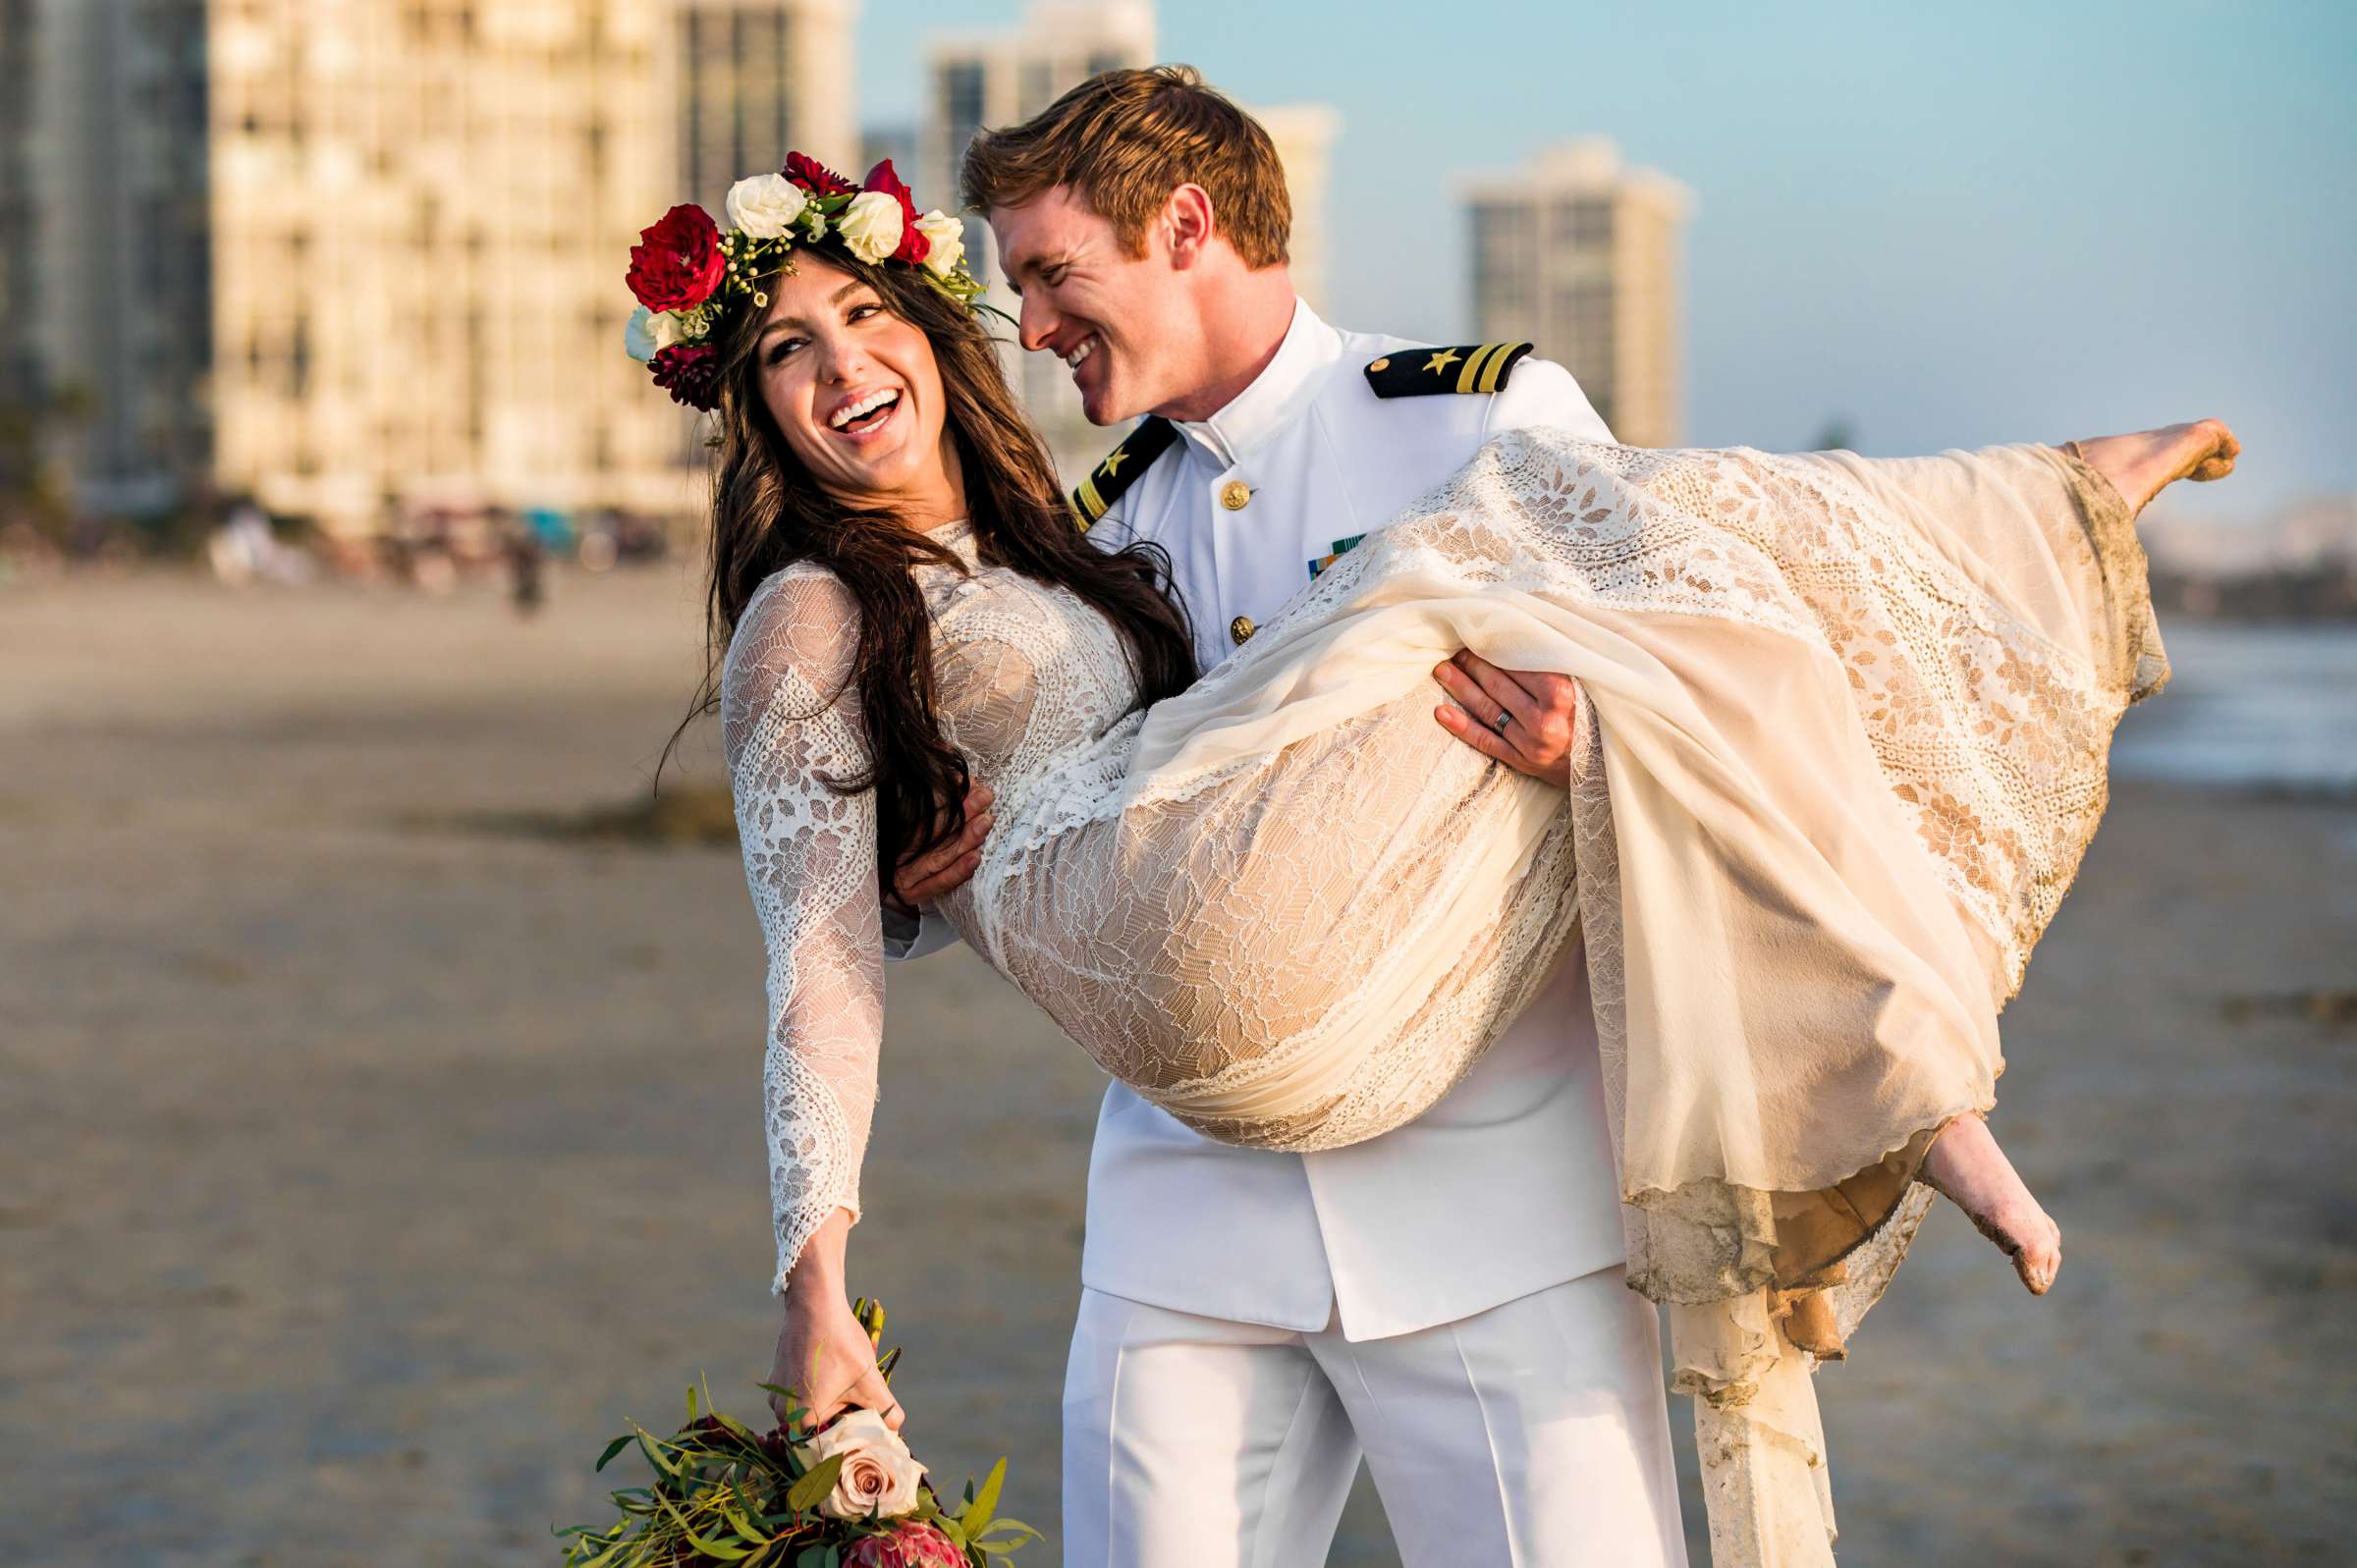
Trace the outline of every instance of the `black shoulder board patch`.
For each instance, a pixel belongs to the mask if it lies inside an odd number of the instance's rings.
[[[1147,467],[1177,439],[1177,431],[1168,419],[1149,415],[1085,476],[1069,498],[1078,527],[1084,532],[1094,525]]]
[[[1505,389],[1515,366],[1534,350],[1530,342],[1398,350],[1367,364],[1364,373],[1376,396],[1385,399],[1447,393],[1492,393]]]

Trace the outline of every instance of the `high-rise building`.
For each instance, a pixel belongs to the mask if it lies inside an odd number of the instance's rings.
[[[1688,189],[1655,170],[1623,168],[1612,141],[1595,137],[1551,147],[1522,171],[1466,180],[1461,197],[1468,213],[1475,336],[1483,341],[1529,339],[1544,355],[1568,367],[1618,440],[1636,446],[1674,446],[1682,429],[1679,229],[1694,207]]]
[[[1248,110],[1269,134],[1285,171],[1292,221],[1288,244],[1288,271],[1297,294],[1322,315],[1327,309],[1328,267],[1326,211],[1331,151],[1342,126],[1340,112],[1325,104],[1297,103]]]
[[[855,114],[853,45],[856,0],[677,0],[684,191],[718,216],[730,186],[746,175],[778,169],[788,150],[801,150],[857,178],[864,169]]]
[[[620,277],[636,231],[680,197],[670,5],[658,0],[543,0],[534,4],[470,4],[461,0],[240,0],[216,5],[211,39],[216,479],[342,533],[367,532],[394,506],[677,509],[682,495],[682,422],[617,348],[630,302]]]
[[[718,208],[734,179],[777,166],[791,145],[839,161],[857,157],[848,0],[0,0],[0,84],[21,69],[31,90],[0,108],[0,282],[30,306],[31,332],[0,324],[0,354],[29,337],[47,384],[86,388],[91,410],[77,474],[85,506],[139,511],[209,489],[253,491],[271,510],[308,515],[336,534],[364,534],[400,508],[500,506],[684,514],[695,506],[697,448],[685,418],[619,348],[630,300],[621,281],[638,230],[683,198]],[[29,223],[11,218],[16,159],[30,189]]]
[[[34,361],[44,396],[71,392],[92,410],[75,443],[76,481],[86,503],[105,509],[141,510],[164,503],[205,472],[214,429],[207,375],[211,354],[206,15],[204,0],[35,0],[10,17],[27,34],[27,92],[8,114],[27,203],[20,212],[30,233],[13,246],[26,314],[10,334]]]
[[[37,227],[31,170],[30,116],[35,15],[33,0],[0,0],[0,406],[27,402],[37,390],[38,362],[28,332],[35,311],[33,250]]]
[[[41,353],[31,331],[36,314],[34,251],[38,230],[32,179],[29,110],[31,101],[35,15],[32,0],[0,0],[0,529],[13,521],[14,502],[30,499],[44,487],[47,466],[41,411],[48,396]]]

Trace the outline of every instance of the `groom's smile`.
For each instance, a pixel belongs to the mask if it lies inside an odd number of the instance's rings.
[[[1067,188],[1057,187],[1026,202],[988,210],[1006,278],[1020,299],[1020,339],[1024,349],[1052,353],[1065,363],[1092,423],[1112,424],[1158,407],[1166,396],[1165,381],[1184,385],[1187,365],[1172,363],[1175,348],[1200,337],[1188,311],[1184,273],[1173,267],[1167,238],[1150,231],[1135,253],[1124,244],[1113,224]]]

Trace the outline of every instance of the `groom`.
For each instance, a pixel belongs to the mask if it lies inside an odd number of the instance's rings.
[[[1064,1506],[1067,1568],[1288,1568],[1324,1561],[1359,1462],[1368,1462],[1407,1568],[1683,1564],[1653,1309],[1624,1286],[1622,1242],[1583,957],[1575,942],[1539,997],[1458,1087],[1418,1120],[1360,1146],[1303,1156],[1232,1148],[1204,1139],[1117,1084],[1107,1092],[1091,1159],[1081,1298],[1065,1391]],[[1184,67],[1097,75],[1025,124],[982,135],[966,156],[963,196],[993,225],[1006,277],[1021,296],[1021,343],[1066,360],[1094,424],[1147,417],[1091,472],[1073,497],[1079,519],[1107,547],[1145,538],[1168,549],[1208,669],[1324,568],[1507,429],[1543,424],[1610,440],[1569,373],[1513,344],[1438,348],[1331,328],[1294,296],[1286,265],[1290,210],[1277,154],[1263,128]],[[1574,701],[1570,681],[1498,670],[1466,653],[1436,671],[1437,721],[1504,764],[1565,784]],[[919,905],[968,875],[970,836],[903,869],[900,896]]]

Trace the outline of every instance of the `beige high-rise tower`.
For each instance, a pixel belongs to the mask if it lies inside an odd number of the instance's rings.
[[[1293,219],[1288,243],[1288,271],[1297,294],[1322,315],[1326,312],[1329,280],[1327,206],[1331,153],[1343,123],[1339,112],[1327,104],[1295,103],[1248,109],[1270,135],[1284,170]]]
[[[630,301],[620,281],[635,232],[679,199],[669,6],[658,0],[546,0],[485,4],[368,0],[245,0],[215,17],[210,42],[214,369],[218,479],[341,534],[367,532],[392,505],[619,507],[667,514],[684,503],[682,420],[618,348]]]
[[[88,386],[95,406],[81,479],[90,505],[137,508],[217,485],[351,537],[417,507],[604,508],[685,517],[698,508],[700,459],[685,418],[622,351],[628,253],[639,230],[682,199],[719,205],[731,180],[777,165],[791,144],[839,160],[856,157],[850,0],[29,0],[35,101],[24,118],[37,233],[32,263],[40,355],[49,378]]]
[[[1618,440],[1636,446],[1675,446],[1682,433],[1682,311],[1679,289],[1679,227],[1693,212],[1692,192],[1657,171],[1623,169],[1612,141],[1595,137],[1551,147],[1523,171],[1470,178],[1461,196],[1469,218],[1475,337],[1483,341],[1526,339],[1570,369]]]

